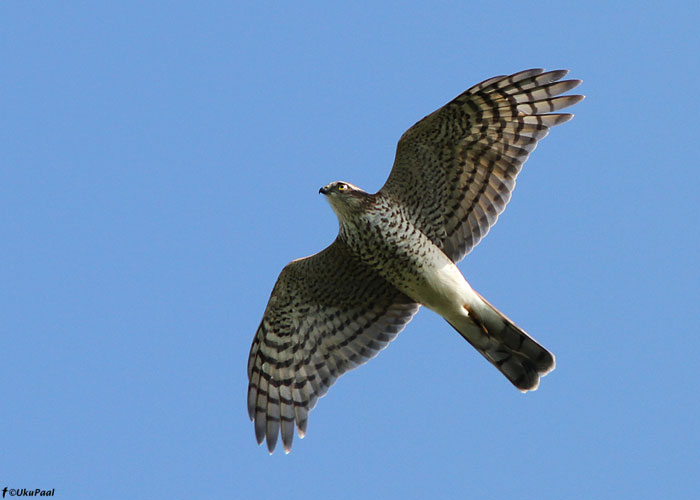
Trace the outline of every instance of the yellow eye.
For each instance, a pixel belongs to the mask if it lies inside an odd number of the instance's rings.
[[[348,189],[348,188],[347,184],[339,184],[337,187],[338,190],[340,191],[344,191]]]

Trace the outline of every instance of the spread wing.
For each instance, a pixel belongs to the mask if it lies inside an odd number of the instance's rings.
[[[248,361],[248,409],[250,418],[254,421],[256,437],[259,444],[266,438],[269,451],[273,452],[280,431],[285,451],[291,450],[295,421],[301,438],[305,434],[308,413],[340,375],[368,361],[393,340],[418,310],[419,306],[370,269],[354,259],[344,243],[339,239],[318,254],[291,262],[282,271],[276,283],[253,342]]]
[[[417,226],[455,262],[461,260],[487,233],[507,205],[522,165],[551,127],[568,121],[574,115],[550,113],[580,102],[582,95],[557,96],[578,86],[581,80],[559,81],[569,72],[565,70],[546,72],[541,69],[533,69],[506,76],[493,77],[469,89],[441,108],[421,120],[403,134],[398,144],[395,162],[389,178],[378,194],[391,197],[401,203],[410,214]]]

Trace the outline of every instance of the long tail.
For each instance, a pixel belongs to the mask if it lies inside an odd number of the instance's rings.
[[[459,333],[520,390],[524,392],[537,389],[540,377],[545,375],[555,368],[555,356],[547,350],[479,295],[483,303],[476,307],[472,305],[464,305],[469,315],[450,323]]]

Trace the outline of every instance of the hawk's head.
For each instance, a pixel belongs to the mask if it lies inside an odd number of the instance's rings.
[[[319,189],[319,193],[325,195],[334,211],[341,220],[356,214],[364,209],[371,197],[368,193],[356,186],[347,182],[335,181]]]

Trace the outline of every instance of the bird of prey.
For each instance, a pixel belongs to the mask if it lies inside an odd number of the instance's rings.
[[[295,425],[301,438],[306,433],[308,413],[339,376],[373,358],[393,340],[423,305],[439,314],[518,389],[524,392],[537,389],[541,377],[555,368],[555,357],[471,288],[456,265],[485,236],[507,205],[522,165],[551,127],[568,121],[574,115],[554,112],[579,102],[583,95],[559,95],[579,86],[581,80],[561,80],[569,71],[532,69],[505,76],[496,76],[477,84],[408,129],[399,140],[394,165],[384,186],[373,195],[348,182],[333,182],[320,189],[339,219],[339,232],[334,242],[320,253],[290,262],[279,275],[252,344],[248,362],[248,409],[259,445],[265,440],[271,454],[280,434],[285,452],[290,452]]]

